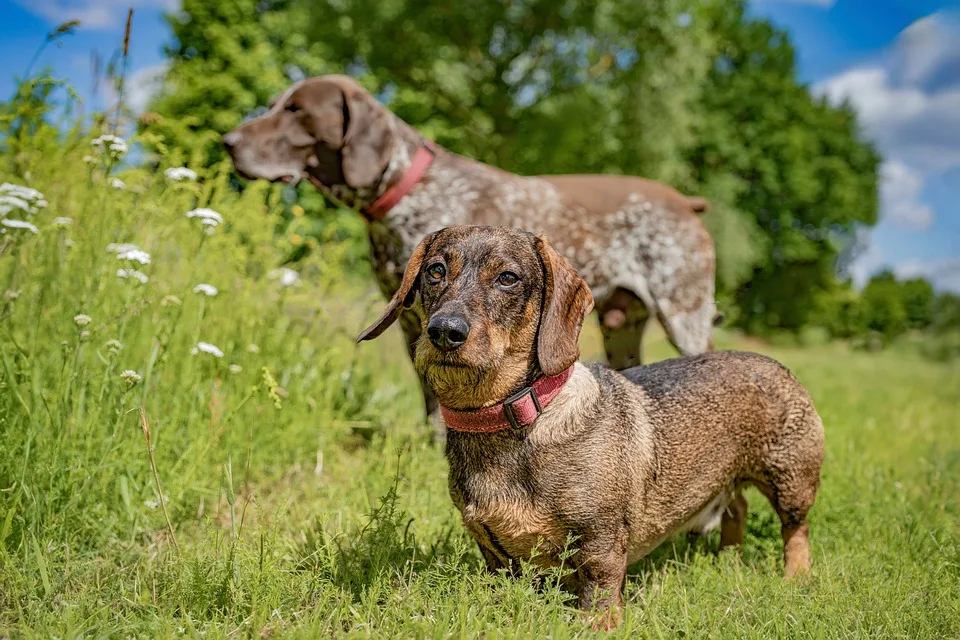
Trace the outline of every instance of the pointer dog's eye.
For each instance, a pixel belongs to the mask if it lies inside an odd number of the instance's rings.
[[[510,288],[517,284],[520,280],[520,277],[516,274],[509,271],[505,271],[498,276],[496,281],[498,285],[504,288]]]
[[[298,112],[301,108],[295,103],[291,102],[286,105],[285,110],[289,112],[294,113]]]
[[[426,270],[427,279],[432,283],[436,283],[443,279],[446,274],[446,270],[443,264],[439,263],[431,264]]]

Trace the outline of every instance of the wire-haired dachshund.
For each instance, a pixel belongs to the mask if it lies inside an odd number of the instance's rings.
[[[570,539],[575,539],[569,582],[584,609],[598,609],[602,626],[617,625],[626,568],[675,532],[721,528],[721,548],[741,542],[747,506],[740,490],[753,484],[770,500],[782,523],[786,577],[810,570],[807,514],[814,503],[824,451],[823,425],[806,390],[786,368],[765,356],[741,352],[717,352],[679,358],[617,372],[601,366],[578,364],[580,326],[594,304],[588,285],[544,237],[505,227],[457,226],[428,235],[415,249],[399,289],[380,318],[360,335],[359,341],[377,337],[418,299],[422,306],[423,336],[416,345],[415,365],[438,398],[446,425],[450,494],[491,570],[510,568],[516,559],[529,559],[539,566],[557,566]]]

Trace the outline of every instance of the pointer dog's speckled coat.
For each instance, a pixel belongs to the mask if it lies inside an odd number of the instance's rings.
[[[488,433],[448,432],[449,492],[491,570],[502,568],[538,549],[533,561],[543,566],[556,565],[569,535],[576,536],[573,583],[582,607],[605,609],[604,625],[616,624],[626,568],[674,532],[720,526],[722,547],[741,541],[747,506],[739,490],[753,484],[770,500],[782,522],[786,576],[810,569],[807,514],[814,502],[824,450],[823,426],[806,390],[786,368],[766,357],[750,353],[720,352],[678,358],[621,372],[577,363],[580,326],[593,303],[587,284],[546,240],[512,228],[452,227],[427,236],[413,254],[398,291],[379,320],[361,334],[360,341],[378,336],[420,295],[426,337],[417,342],[415,364],[444,407],[464,411],[495,405],[545,375],[554,376],[573,366],[572,377],[531,425]]]
[[[628,176],[588,175],[523,177],[440,149],[423,178],[382,220],[370,220],[371,259],[382,293],[391,297],[400,286],[404,268],[422,238],[447,226],[463,224],[507,225],[547,234],[559,252],[568,257],[588,283],[597,302],[607,359],[616,370],[640,364],[642,334],[651,313],[659,319],[672,342],[682,354],[698,354],[709,350],[716,311],[714,299],[715,256],[713,243],[698,215],[708,206],[702,198],[688,197],[661,183]],[[246,177],[295,182],[303,178],[348,205],[366,209],[408,170],[421,140],[418,132],[376,101],[369,93],[349,77],[332,75],[299,81],[279,97],[267,113],[238,127],[223,138],[238,171]],[[421,319],[412,310],[399,318],[412,356],[420,332]],[[425,387],[426,412],[434,413],[436,402]]]

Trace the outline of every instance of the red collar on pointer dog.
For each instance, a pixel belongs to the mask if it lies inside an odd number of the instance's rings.
[[[491,433],[513,427],[527,426],[533,423],[547,405],[557,396],[571,376],[574,368],[573,366],[556,376],[543,376],[529,386],[498,404],[473,411],[461,411],[440,407],[447,428],[454,431],[474,433]]]
[[[421,139],[421,143],[417,150],[409,167],[399,181],[389,188],[375,201],[366,210],[367,215],[376,220],[382,220],[387,213],[401,200],[426,173],[436,156],[436,148],[429,140]]]

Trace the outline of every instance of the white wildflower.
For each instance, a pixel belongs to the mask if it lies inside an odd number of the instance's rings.
[[[281,285],[285,287],[289,287],[298,283],[300,279],[300,276],[298,272],[292,269],[285,267],[273,270],[267,275],[272,279],[279,279]]]
[[[93,319],[88,315],[83,313],[75,315],[73,319],[76,324],[81,327],[88,325]]]
[[[7,214],[15,209],[20,209],[28,214],[32,213],[30,204],[25,200],[17,196],[11,195],[0,195],[0,217]]]
[[[43,194],[35,189],[10,183],[3,183],[0,187],[0,195],[10,195],[28,201],[38,201],[44,198]]]
[[[217,358],[223,358],[223,351],[214,345],[206,342],[200,342],[191,350],[191,354],[195,355],[201,352],[209,354]]]
[[[256,354],[260,352],[260,349],[258,345],[254,343],[250,343],[247,347],[247,350],[249,353]]]
[[[5,219],[0,220],[0,224],[6,227],[16,229],[22,229],[27,230],[35,234],[39,234],[39,229],[34,225],[28,222],[20,220],[4,218]]]
[[[35,189],[9,183],[4,183],[0,188],[0,216],[5,216],[13,210],[18,209],[24,212],[29,216],[37,213],[39,209],[47,207],[48,203],[44,198],[43,194]]]
[[[106,342],[105,345],[109,353],[116,355],[123,349],[123,344],[119,340],[115,339],[111,339]]]
[[[9,300],[13,301],[18,299],[21,293],[20,290],[15,290],[11,289],[4,292],[4,297]]]
[[[215,227],[219,225],[219,223],[216,219],[212,218],[202,218],[200,221],[201,225],[211,227]],[[209,233],[213,230],[209,228],[208,233]]]
[[[217,212],[208,208],[197,208],[190,211],[186,214],[186,218],[199,218],[202,224],[206,225],[215,226],[223,222],[223,217]]]
[[[218,293],[218,289],[214,286],[206,283],[202,283],[195,286],[192,290],[194,293],[203,294],[209,297],[215,297]]]
[[[120,375],[121,379],[126,383],[129,388],[131,388],[135,386],[142,381],[142,377],[140,374],[133,370],[128,369],[121,372]]]
[[[121,190],[126,189],[126,183],[118,178],[113,178],[111,182],[111,186],[116,189]]]
[[[79,336],[81,341],[85,341],[88,340],[90,336],[90,332],[88,330],[84,330],[82,331],[81,331]]]
[[[150,264],[151,260],[150,254],[140,249],[133,249],[124,251],[117,254],[117,259],[135,262],[145,265]]]
[[[55,217],[51,223],[56,227],[64,228],[71,226],[73,222],[72,218],[66,217]]]
[[[197,174],[192,170],[185,167],[173,167],[165,170],[164,174],[169,180],[178,182],[181,181],[195,181],[197,178]]]
[[[85,155],[81,158],[83,162],[89,164],[93,164],[97,162],[97,158],[91,155]]]
[[[238,374],[242,372],[242,366],[237,364],[230,364],[228,368],[229,371],[234,374]]]
[[[118,269],[116,273],[117,277],[124,279],[134,279],[138,281],[142,284],[146,284],[149,280],[149,278],[146,274],[134,269]]]
[[[91,145],[99,152],[106,152],[115,158],[119,158],[127,152],[128,148],[125,140],[117,136],[108,134],[104,134],[91,141]]]
[[[111,243],[107,245],[106,249],[108,252],[120,254],[125,252],[139,250],[139,248],[137,245],[130,243],[125,243],[119,244],[115,243]]]

